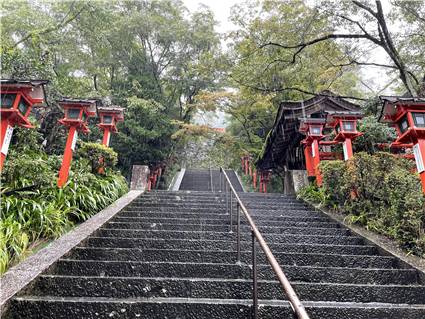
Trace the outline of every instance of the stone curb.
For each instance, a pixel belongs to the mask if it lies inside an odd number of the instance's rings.
[[[183,178],[185,174],[186,168],[182,168],[176,175],[175,177],[175,181],[173,178],[173,182],[170,186],[168,190],[171,191],[178,191],[182,182]]]
[[[73,248],[90,235],[136,198],[144,192],[141,190],[134,190],[129,192],[117,200],[112,204],[72,230],[39,251],[29,257],[17,265],[8,270],[0,279],[0,314],[3,314],[8,302],[12,297],[26,286],[40,274],[52,265],[56,261],[67,253]]]

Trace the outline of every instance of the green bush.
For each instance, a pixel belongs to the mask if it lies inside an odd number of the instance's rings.
[[[104,169],[110,168],[114,168],[117,163],[118,157],[117,153],[113,149],[101,144],[90,142],[81,142],[80,146],[77,151],[77,156],[84,159],[88,160],[91,166],[91,173],[97,174],[102,166]]]
[[[108,159],[104,162],[112,166],[116,158],[116,154],[102,150],[98,153],[90,151],[98,148],[88,145],[84,150],[84,157],[74,160],[67,184],[62,188],[56,187],[57,175],[61,159],[54,155],[48,156],[40,150],[26,149],[14,150],[10,152],[2,173],[0,236],[0,273],[6,271],[9,266],[22,258],[29,249],[30,245],[40,240],[53,239],[58,237],[67,231],[77,223],[85,220],[109,205],[128,191],[126,180],[118,172],[108,169],[101,175],[93,174],[93,167],[88,160],[100,154]]]
[[[359,152],[363,151],[372,154],[378,151],[376,145],[380,143],[391,143],[396,137],[396,130],[392,127],[390,127],[386,124],[378,121],[375,116],[368,116],[358,121],[358,131],[363,133],[363,135],[355,139],[353,143],[353,147],[355,152]]]
[[[335,208],[344,213],[349,215],[349,219],[353,222],[361,224],[367,228],[395,239],[403,247],[413,253],[420,255],[425,255],[425,198],[422,193],[420,181],[417,173],[412,173],[414,165],[411,161],[397,157],[391,154],[382,152],[371,155],[360,151],[348,162],[338,161],[326,161],[321,163],[320,167],[323,177],[323,184],[320,190],[307,189],[300,193],[301,197]],[[324,192],[323,196],[316,196],[315,193]]]

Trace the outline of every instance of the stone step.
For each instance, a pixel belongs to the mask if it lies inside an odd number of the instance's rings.
[[[205,250],[153,249],[121,248],[114,248],[84,247],[78,246],[68,254],[65,259],[92,260],[129,261],[133,261],[194,262],[229,263],[236,262],[236,251],[209,251]],[[273,255],[281,265],[333,267],[368,268],[398,268],[399,265],[396,259],[392,257],[359,255],[346,255],[302,253],[280,253],[278,252]],[[251,262],[251,252],[241,252],[241,262]],[[258,260],[259,263],[267,263],[264,254],[259,253]]]
[[[151,298],[157,297],[168,298],[214,298],[237,299],[247,299],[251,298],[252,279],[196,278],[182,278],[116,277],[74,276],[42,275],[36,279],[30,290],[30,294],[40,296],[76,297]],[[402,285],[375,285],[319,283],[291,282],[301,300],[318,301],[361,302],[378,302],[416,304],[425,304],[425,286],[413,285],[408,286]],[[258,297],[262,299],[286,299],[281,287],[278,281],[258,280]]]
[[[178,215],[189,214],[193,214],[199,216],[228,215],[224,209],[206,209],[190,207],[186,208],[155,207],[134,207],[130,205],[125,208],[122,212],[124,213],[128,212],[143,213],[165,213]],[[276,217],[288,216],[299,217],[325,217],[322,213],[317,212],[313,212],[309,210],[284,210],[284,213],[279,213],[279,211],[268,211],[257,210],[249,212],[252,217],[259,216],[264,216],[273,218]],[[232,213],[236,215],[236,210]]]
[[[249,300],[186,298],[134,298],[130,299],[102,298],[49,297],[28,296],[16,298],[11,305],[13,315],[8,318],[35,318],[58,319],[79,318],[83,319],[102,318],[116,318],[125,319],[129,318],[152,319],[177,318],[220,319],[226,318],[243,319],[250,318],[252,311],[251,306],[253,301]],[[312,319],[324,318],[331,319],[351,318],[356,319],[383,319],[388,318],[421,319],[425,318],[425,305],[414,305],[379,303],[356,303],[314,302],[308,301],[304,302],[307,311]],[[289,304],[285,301],[272,301],[259,299],[259,319],[268,319],[283,318],[292,319],[296,318]]]
[[[222,225],[188,224],[162,224],[154,223],[132,222],[119,222],[114,220],[107,223],[104,227],[107,228],[123,229],[156,230],[192,231],[206,231],[223,232],[230,231],[230,225]],[[342,236],[350,236],[351,232],[347,229],[343,228],[324,228],[302,227],[269,226],[258,226],[258,228],[262,234],[276,233],[281,234],[290,234],[313,235]],[[250,226],[246,225],[241,225],[241,232],[250,232]],[[233,231],[236,231],[236,225],[232,227]]]
[[[236,242],[236,233],[224,232],[194,231],[147,230],[110,228],[106,224],[96,232],[96,236],[101,237],[115,237],[138,238],[149,238],[172,239],[194,239],[217,240],[227,240],[232,239]],[[360,245],[364,244],[364,240],[360,237],[354,236],[337,236],[290,234],[275,234],[264,234],[264,239],[271,243],[293,243],[318,244],[341,245]],[[242,231],[241,236],[241,240],[251,240],[251,234]]]
[[[187,210],[185,209],[196,210],[210,211],[217,210],[226,210],[226,202],[206,202],[200,201],[195,203],[185,202],[157,201],[159,202],[133,202],[128,206],[135,210],[142,209],[150,210],[151,209],[174,209]],[[251,207],[245,206],[250,211],[262,211],[277,213],[275,212],[279,210],[300,211],[306,211],[314,213],[314,210],[307,206],[302,204],[296,203],[286,203],[277,207],[271,206],[259,206]],[[233,207],[236,208],[236,201]]]
[[[250,279],[252,275],[252,269],[251,265],[239,263],[200,263],[178,262],[143,262],[135,261],[131,262],[113,261],[81,260],[61,259],[49,270],[49,274],[81,276],[97,276],[156,277],[173,277],[188,278],[195,277],[202,278],[206,277],[213,278],[229,278],[233,279],[240,278]],[[378,284],[382,285],[391,284],[407,285],[419,283],[418,274],[414,269],[380,269],[300,266],[286,265],[282,268],[290,281],[347,283],[360,284]],[[276,275],[268,264],[258,264],[258,279],[274,280]]]
[[[91,247],[128,248],[149,249],[172,249],[195,250],[216,250],[220,251],[233,250],[237,250],[236,241],[214,240],[188,240],[152,239],[148,238],[144,239],[110,237],[90,237],[80,246]],[[269,246],[273,253],[279,252],[294,253],[318,253],[354,255],[376,255],[377,251],[376,247],[372,246],[326,245],[289,244],[282,244],[270,243]],[[241,250],[251,251],[251,241],[241,241]]]
[[[199,219],[220,219],[229,220],[229,214],[222,212],[205,213],[181,211],[169,211],[169,212],[138,210],[134,210],[127,208],[115,216],[120,217],[134,217],[157,218],[165,218],[169,219],[174,218]],[[254,214],[249,215],[256,221],[264,220],[273,221],[283,221],[285,220],[307,222],[333,222],[330,218],[320,214],[303,213],[289,215],[283,214],[270,215]],[[242,215],[241,220],[246,219]],[[237,219],[235,215],[233,219]]]
[[[185,218],[164,218],[142,217],[123,217],[120,215],[118,215],[110,221],[123,222],[142,222],[146,223],[167,224],[177,224],[184,225],[188,224],[195,225],[229,225],[229,217],[221,219],[213,219],[199,218],[195,219]],[[280,221],[270,221],[267,219],[255,221],[255,222],[258,227],[263,226],[282,226],[286,227],[290,226],[299,227],[327,228],[341,228],[341,225],[335,222],[328,222],[324,221],[320,222],[309,222],[299,221],[292,219],[287,220],[283,219]],[[241,225],[247,225],[248,223],[246,219],[241,215]],[[236,220],[234,217],[234,223]]]

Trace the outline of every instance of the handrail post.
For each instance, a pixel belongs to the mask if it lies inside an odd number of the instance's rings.
[[[257,270],[257,259],[256,252],[255,239],[255,235],[253,230],[251,230],[252,242],[252,267],[253,287],[252,293],[253,303],[253,318],[256,319],[258,318],[258,291]]]
[[[226,181],[224,184],[225,199],[226,215],[228,212],[228,192],[227,190],[228,186]]]
[[[231,190],[230,191],[229,193],[230,197],[230,210],[229,208],[230,214],[230,233],[234,232],[233,231],[233,219],[232,221],[233,217],[233,194]]]
[[[240,238],[240,206],[238,201],[237,203],[237,262],[240,262],[241,260],[241,255]]]

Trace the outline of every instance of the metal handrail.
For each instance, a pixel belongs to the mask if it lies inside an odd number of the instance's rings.
[[[240,247],[240,211],[242,210],[245,217],[246,217],[251,228],[252,241],[253,285],[253,317],[256,319],[258,316],[258,306],[257,283],[256,253],[255,240],[257,240],[267,259],[275,273],[285,293],[294,312],[299,319],[310,319],[310,318],[303,305],[289,281],[280,266],[254,222],[248,211],[235,190],[227,174],[224,169],[220,167],[220,180],[222,174],[226,182],[224,186],[220,182],[220,187],[223,186],[226,197],[226,212],[230,211],[230,232],[232,232],[232,212],[233,208],[232,203],[232,197],[235,197],[237,204],[237,259],[240,263],[241,248]],[[231,196],[227,196],[228,189]],[[230,205],[228,205],[228,200],[230,198]]]
[[[211,192],[214,192],[213,185],[213,181],[212,172],[211,165],[209,168],[210,180]]]

